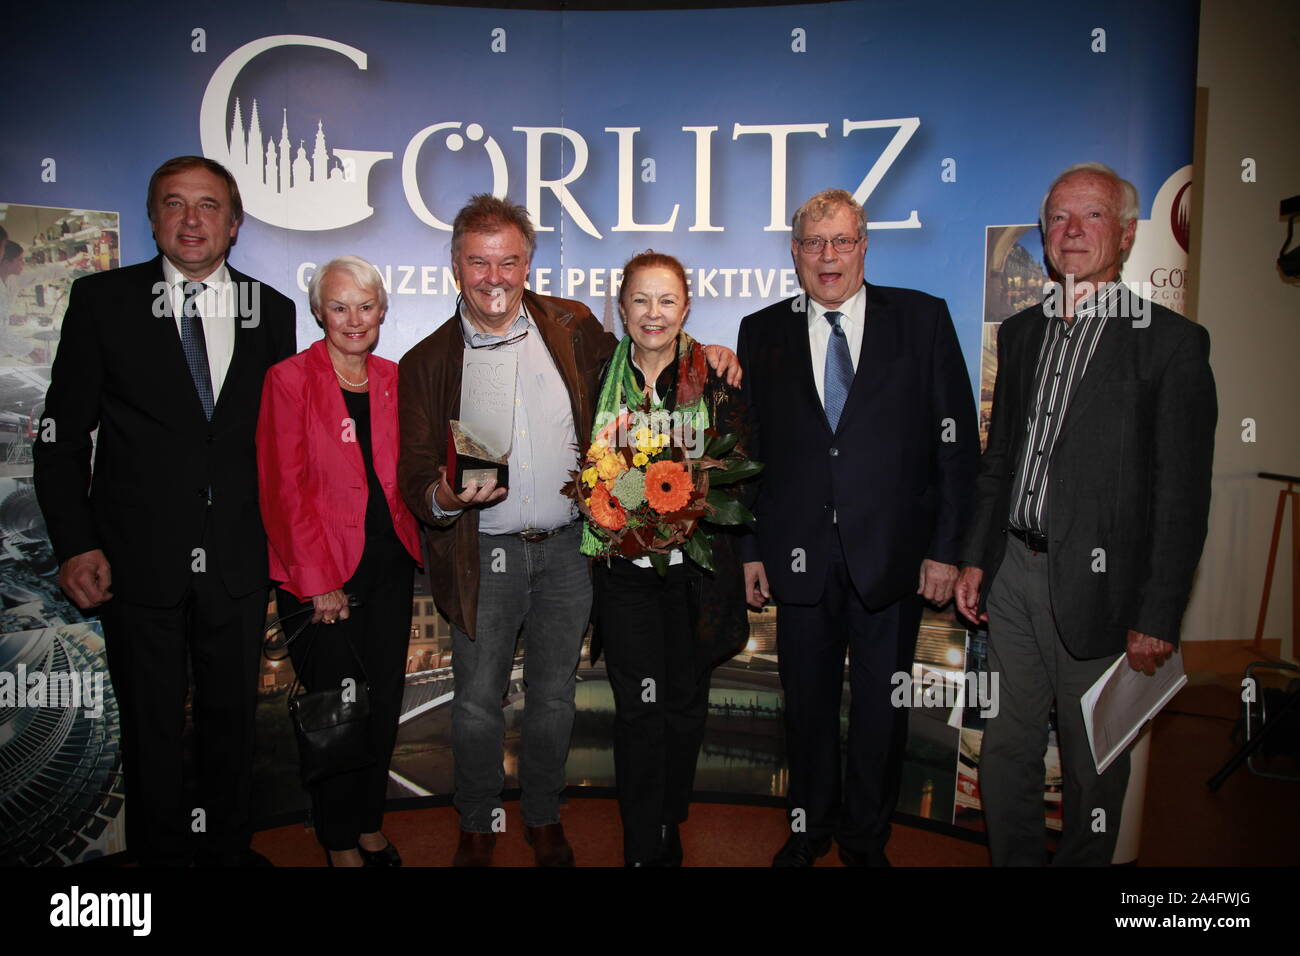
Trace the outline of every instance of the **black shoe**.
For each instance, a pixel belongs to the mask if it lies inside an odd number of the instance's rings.
[[[358,849],[363,861],[363,865],[369,867],[402,867],[401,857],[393,844],[389,841],[384,848],[372,852],[358,845]]]
[[[882,849],[870,850],[858,850],[849,848],[837,843],[840,860],[845,867],[887,867],[892,866]]]
[[[810,867],[830,850],[831,837],[811,838],[804,834],[793,834],[773,859],[772,867]]]
[[[683,860],[683,852],[678,825],[677,823],[661,824],[661,852],[659,865],[666,867],[681,867]]]
[[[660,824],[651,842],[655,850],[644,859],[629,858],[625,847],[625,868],[641,868],[678,867],[682,865],[683,853],[677,824]]]

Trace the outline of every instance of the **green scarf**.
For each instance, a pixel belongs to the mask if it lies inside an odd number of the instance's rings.
[[[637,381],[631,357],[632,341],[631,336],[625,336],[618,344],[606,372],[599,395],[590,443],[608,422],[615,421],[625,407],[634,412],[648,404],[652,412],[663,409],[662,402],[655,403],[650,394],[645,393]],[[675,420],[685,423],[688,418],[696,436],[703,436],[710,423],[704,395],[709,369],[703,347],[684,331],[679,331],[677,345],[677,374]],[[601,556],[609,553],[608,542],[595,530],[596,526],[589,519],[584,522],[581,547],[582,554]],[[586,449],[582,449],[582,467],[586,467]],[[626,396],[634,396],[635,404],[630,407]],[[652,391],[654,383],[646,382]],[[696,447],[702,453],[702,443]]]

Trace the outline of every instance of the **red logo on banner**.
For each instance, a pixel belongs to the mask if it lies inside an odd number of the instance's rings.
[[[1185,252],[1189,252],[1190,230],[1190,191],[1192,183],[1190,181],[1183,185],[1175,197],[1171,205],[1171,230],[1177,242]]]

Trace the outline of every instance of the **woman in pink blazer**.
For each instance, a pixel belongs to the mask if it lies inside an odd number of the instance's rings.
[[[330,865],[400,866],[402,860],[381,829],[388,773],[404,686],[404,665],[410,633],[413,570],[419,554],[417,524],[397,489],[396,471],[399,446],[397,365],[372,354],[388,302],[379,273],[366,260],[344,255],[316,270],[308,289],[312,311],[326,335],[304,351],[271,367],[266,376],[257,433],[260,504],[268,539],[271,576],[278,581],[277,602],[281,617],[312,605],[312,621],[324,622],[291,646],[295,668],[301,668],[304,652],[315,643],[301,681],[309,691],[339,685],[346,677],[359,678],[353,649],[369,682],[372,742],[377,763],[366,768],[329,777],[311,789],[313,823]],[[348,596],[360,599],[356,607],[349,607]]]

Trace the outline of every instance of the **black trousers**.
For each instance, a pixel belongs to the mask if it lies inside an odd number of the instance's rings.
[[[687,564],[675,565],[663,579],[653,568],[641,568],[617,558],[608,564],[596,564],[594,577],[596,606],[606,657],[606,667],[615,702],[614,756],[626,862],[649,861],[659,854],[661,825],[686,821],[707,714],[710,668],[702,664],[694,625],[698,617],[699,577]]]
[[[910,674],[922,609],[921,597],[912,594],[884,608],[869,609],[861,600],[850,579],[841,548],[837,547],[830,563],[823,600],[815,606],[779,605],[777,618],[779,671],[783,687],[789,771],[788,805],[793,828],[802,824],[812,839],[834,836],[843,848],[874,856],[882,854],[890,833],[889,821],[898,797],[907,731],[907,709],[891,706],[892,676],[899,671]],[[846,770],[841,776],[841,701],[846,651],[849,659],[850,704]]]
[[[406,654],[410,638],[414,563],[398,539],[390,535],[368,539],[358,569],[342,588],[348,595],[359,597],[361,604],[350,609],[350,618],[328,625],[322,622],[309,627],[290,647],[295,669],[308,691],[339,686],[345,678],[362,679],[355,660],[359,658],[369,684],[371,745],[377,762],[367,767],[327,778],[311,788],[313,824],[319,841],[326,849],[340,851],[357,847],[359,834],[381,830],[390,762],[395,740],[403,693]],[[313,602],[301,602],[287,590],[276,588],[278,613],[283,617]],[[305,670],[300,670],[310,649]]]
[[[210,517],[203,536],[204,570],[192,572],[189,591],[179,604],[165,608],[144,606],[115,597],[101,609],[109,670],[121,717],[128,850],[145,866],[187,865],[193,859],[212,865],[239,865],[247,852],[250,835],[248,822],[259,655],[266,614],[267,590],[232,598],[222,583]],[[197,763],[197,802],[186,799],[183,754],[185,702],[192,671],[194,688],[192,712]]]

